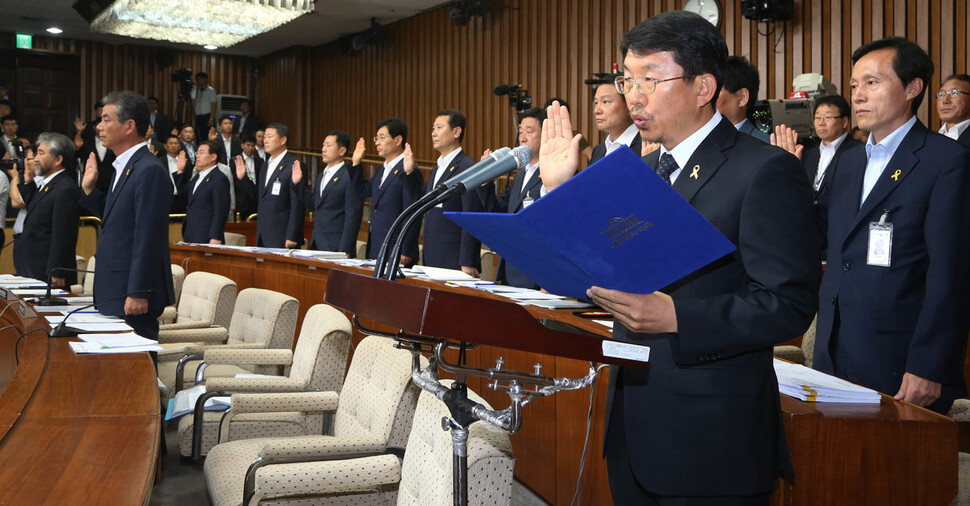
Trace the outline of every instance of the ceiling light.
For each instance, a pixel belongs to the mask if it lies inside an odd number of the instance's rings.
[[[203,46],[204,48],[205,49],[210,50],[214,50],[218,48],[217,46],[211,44],[207,44]]]
[[[312,0],[117,0],[96,16],[91,23],[91,31],[140,38],[194,44],[204,40],[219,47],[227,47],[275,28],[313,10],[314,4]]]
[[[63,30],[59,28],[55,27],[50,27],[46,29],[46,31],[52,34],[59,34],[63,33]]]

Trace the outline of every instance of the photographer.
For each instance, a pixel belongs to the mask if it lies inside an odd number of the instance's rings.
[[[28,205],[39,187],[43,185],[44,180],[43,176],[36,176],[34,172],[34,154],[32,150],[25,150],[24,169],[20,172],[19,164],[15,164],[7,173],[11,178],[9,188],[9,201],[12,208],[18,209],[16,220],[13,226],[13,240],[19,240],[24,228],[24,222],[26,218]],[[18,275],[24,275],[25,271],[23,263],[24,248],[17,244],[13,244],[13,259],[15,271]]]
[[[19,128],[16,117],[12,115],[8,115],[0,118],[0,127],[3,131],[3,140],[5,151],[4,159],[19,158],[23,158],[23,149],[30,147],[30,142],[26,139],[17,137]]]
[[[200,139],[205,139],[205,133],[215,126],[215,114],[217,99],[217,91],[209,85],[209,79],[207,73],[203,72],[198,72],[195,77],[196,82],[196,86],[192,88],[190,96],[194,102],[195,130]]]

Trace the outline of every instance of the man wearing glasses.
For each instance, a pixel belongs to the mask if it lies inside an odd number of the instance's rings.
[[[798,153],[807,172],[809,179],[812,183],[816,204],[820,195],[827,190],[832,177],[828,167],[834,167],[839,156],[847,150],[863,143],[848,136],[851,109],[847,101],[841,95],[832,95],[816,99],[814,117],[814,130],[820,144],[805,148],[804,153]]]
[[[810,188],[805,172],[792,155],[740,132],[715,109],[728,54],[725,41],[714,26],[696,14],[673,10],[650,18],[628,32],[623,39],[624,76],[616,81],[644,141],[659,142],[661,147],[643,159],[739,249],[733,253],[656,292],[636,294],[592,286],[586,294],[615,317],[615,340],[650,345],[650,369],[618,368],[611,370],[604,445],[613,500],[616,504],[765,505],[781,471],[791,469],[780,413],[778,388],[772,365],[772,346],[806,331],[818,305],[817,290],[820,273],[816,232],[804,225],[815,220]],[[568,111],[554,103],[543,128],[539,165],[545,190],[549,192],[578,171],[578,137],[573,137]],[[631,269],[652,268],[646,264],[627,266]]]
[[[943,125],[938,132],[970,148],[970,132],[967,127],[970,123],[970,75],[964,74],[956,74],[947,78],[936,95],[938,112]]]

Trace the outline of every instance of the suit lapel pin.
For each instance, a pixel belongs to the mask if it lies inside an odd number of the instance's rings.
[[[332,182],[336,182],[338,181],[338,177],[334,177],[332,180]]]
[[[204,182],[207,182],[205,183],[209,182],[209,178],[206,178]]]
[[[48,192],[49,191],[49,187],[45,187],[44,190],[44,192]]]
[[[901,170],[899,169],[897,169],[892,175],[891,177],[893,180],[898,182],[898,178],[901,174]]]
[[[453,172],[455,168],[454,166],[453,166],[449,168],[449,172]]]
[[[393,174],[396,175],[398,173],[398,169],[394,170]]]
[[[697,179],[699,178],[699,171],[700,167],[699,165],[695,165],[692,169],[692,171],[690,175],[690,178]]]
[[[126,172],[125,176],[126,174],[126,176],[130,175],[131,169],[129,168]]]

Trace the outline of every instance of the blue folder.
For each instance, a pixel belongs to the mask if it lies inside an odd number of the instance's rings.
[[[551,293],[587,300],[586,290],[593,285],[633,293],[653,293],[735,250],[735,246],[726,238],[630,149],[623,146],[594,164],[542,198],[515,214],[444,212],[449,218]],[[690,177],[685,171],[679,177]]]

